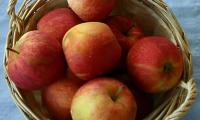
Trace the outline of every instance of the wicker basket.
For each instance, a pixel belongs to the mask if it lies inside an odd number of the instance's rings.
[[[197,92],[195,83],[192,76],[192,57],[191,53],[186,36],[181,27],[177,21],[174,15],[166,4],[161,0],[119,0],[117,7],[113,10],[112,14],[129,15],[135,20],[139,22],[140,26],[144,28],[146,34],[153,34],[165,36],[169,38],[175,44],[179,47],[183,55],[184,61],[184,72],[182,80],[178,86],[170,91],[166,93],[160,94],[155,96],[156,100],[155,105],[155,109],[150,115],[145,118],[145,120],[177,120],[181,118],[188,110],[191,106],[195,99]],[[50,10],[59,7],[67,7],[67,0],[24,0],[18,13],[16,15],[15,7],[17,0],[10,0],[8,8],[8,14],[10,17],[10,30],[7,37],[6,48],[13,47],[18,39],[26,32],[31,30],[36,29],[36,23],[40,17]],[[4,63],[4,67],[6,72],[5,78],[10,89],[10,92],[16,104],[27,119],[36,120],[41,120],[51,119],[46,111],[40,103],[40,92],[36,91],[33,92],[23,91],[17,88],[7,75],[7,59],[9,55],[9,50],[5,49]]]

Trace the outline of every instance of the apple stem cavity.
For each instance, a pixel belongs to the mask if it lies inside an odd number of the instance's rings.
[[[17,50],[7,47],[7,51],[8,50],[15,53],[20,54]]]
[[[119,97],[120,93],[122,93],[125,87],[123,84],[122,86],[121,86],[117,89],[116,93],[111,95],[111,99],[115,102]]]
[[[172,68],[173,67],[171,63],[166,63],[164,66],[164,72],[167,72],[165,73],[171,72]]]

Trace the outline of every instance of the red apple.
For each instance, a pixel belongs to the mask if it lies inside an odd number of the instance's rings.
[[[105,21],[106,25],[107,23],[112,29],[114,27],[115,28],[120,31],[120,32],[125,34],[126,33],[130,30],[133,25],[134,27],[134,22],[133,21],[130,17],[126,16],[109,16]]]
[[[69,66],[69,67],[75,75],[81,79],[85,80],[89,80],[110,71],[116,65],[120,58],[121,54],[121,48],[111,30],[106,24],[98,22],[87,22],[75,26],[66,33],[64,38],[63,41],[63,48],[67,62]]]
[[[72,80],[78,84],[82,84],[81,85],[85,83],[86,82],[76,76],[69,68],[67,70],[66,77],[71,80]]]
[[[8,74],[11,79],[16,85],[18,87],[22,89],[28,90],[32,90],[39,89],[52,82],[57,78],[61,76],[64,73],[65,65],[64,57],[61,45],[52,37],[45,33],[38,31],[30,31],[32,32],[25,33],[16,44],[13,49],[10,53],[8,60]]]
[[[140,89],[144,90],[145,92],[152,93],[164,92],[174,87],[179,83],[183,70],[183,59],[181,54],[179,50],[171,41],[164,37],[156,36],[152,36],[148,37],[145,37],[142,39],[136,42],[131,49],[128,54],[128,66],[129,72],[133,79],[132,79]]]
[[[75,13],[69,8],[58,8],[49,12],[42,17],[39,21],[37,25],[38,30],[44,32],[45,32],[53,36],[61,43],[64,35],[70,28],[80,23],[81,23],[81,21]]]
[[[127,35],[127,39],[122,39],[121,41],[121,45],[125,47],[122,47],[127,51],[129,51],[132,47],[135,42],[143,37],[144,37],[143,30],[142,32],[141,28],[137,26],[133,26],[128,32]]]
[[[68,0],[68,3],[69,5],[72,9],[82,20],[87,21],[100,21],[106,18],[111,12],[115,5],[117,1],[118,0],[111,0],[107,1],[103,0]]]
[[[71,113],[73,120],[134,120],[136,115],[137,108],[135,100],[133,95],[127,87],[122,83],[114,79],[110,78],[98,78],[93,80],[92,80],[82,86],[76,93],[72,101],[71,112]]]
[[[109,25],[109,26],[112,30],[116,37],[119,43],[122,48],[122,49],[126,54],[129,51],[135,41],[139,39],[144,36],[143,32],[140,27],[136,25],[130,17],[126,16],[111,16],[105,20],[105,23]]]
[[[117,40],[122,48],[122,56],[120,60],[115,69],[115,71],[126,71],[126,64],[128,51],[129,51],[135,42],[136,41],[140,39],[140,38],[144,36],[143,32],[142,31],[130,17],[126,16],[109,16],[105,21],[106,25],[107,23],[116,37],[117,39]]]
[[[51,115],[56,120],[71,120],[70,107],[71,109],[71,103],[74,95],[80,86],[80,84],[76,84],[78,83],[72,79],[66,78],[62,78],[45,88],[42,92],[42,96],[43,104],[44,104]]]

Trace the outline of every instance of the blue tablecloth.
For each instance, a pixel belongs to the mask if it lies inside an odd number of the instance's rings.
[[[185,30],[188,36],[192,51],[193,55],[194,75],[194,77],[196,80],[198,87],[200,87],[200,1],[198,0],[166,0],[166,1],[172,9],[176,15],[181,24]],[[16,106],[13,102],[11,97],[9,93],[9,90],[4,79],[4,73],[3,69],[0,69],[0,116],[0,120],[23,120],[24,118]],[[1,42],[0,47],[0,58],[3,62],[3,56],[4,48],[6,37],[8,30],[8,25],[9,19],[6,13],[7,6],[8,4],[8,0],[0,0],[0,38]],[[199,120],[200,118],[200,113],[199,115],[200,109],[200,95],[198,94],[196,101],[193,106],[187,114],[183,119],[184,120]],[[22,0],[18,0],[18,5],[22,4]],[[3,66],[2,62],[1,62],[0,61],[1,66]]]

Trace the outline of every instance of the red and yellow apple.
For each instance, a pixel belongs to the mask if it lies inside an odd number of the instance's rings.
[[[98,78],[93,80],[92,80],[82,86],[76,93],[72,101],[71,109],[71,113],[73,120],[134,120],[136,115],[137,108],[134,96],[133,95],[129,89],[122,83],[115,79],[111,78]]]
[[[140,90],[138,90],[138,88],[134,85],[130,76],[126,73],[121,74],[117,73],[118,74],[114,74],[110,76],[118,80],[126,85],[133,94],[135,98],[137,106],[137,109],[136,120],[142,120],[146,117],[147,117],[148,113],[149,115],[151,111],[152,113],[153,107],[153,99],[152,99],[150,94],[145,93]]]
[[[80,23],[81,23],[81,21],[75,13],[69,8],[58,8],[49,12],[42,17],[39,21],[37,25],[38,30],[44,32],[45,32],[54,37],[61,43],[62,43],[63,37],[66,32],[72,27]]]
[[[145,37],[136,42],[131,49],[128,54],[127,66],[130,74],[132,76],[133,80],[139,88],[146,92],[151,93],[155,93],[167,91],[178,84],[182,75],[183,69],[183,59],[180,51],[179,50],[171,41],[164,37],[156,36],[151,36],[149,37]]]
[[[105,0],[68,0],[68,3],[70,7],[82,20],[87,21],[100,21],[106,18],[111,12],[115,5],[117,1],[118,0],[111,0],[107,1]]]
[[[80,86],[80,84],[76,84],[78,83],[72,79],[66,78],[62,78],[50,85],[45,88],[42,92],[42,97],[43,103],[46,107],[51,116],[56,120],[71,120],[71,116],[70,111],[71,107],[71,103],[74,95]]]
[[[67,62],[69,67],[75,75],[81,79],[85,80],[89,80],[92,79],[109,71],[117,64],[120,59],[121,53],[121,48],[116,39],[116,38],[109,27],[106,24],[98,22],[87,22],[75,26],[68,31],[65,35],[63,41],[63,48]]]
[[[32,90],[39,89],[52,82],[63,74],[64,74],[65,66],[64,56],[63,53],[62,48],[58,41],[57,42],[54,38],[43,32],[37,31],[31,31],[29,32],[24,34],[16,44],[13,49],[9,49],[11,50],[8,58],[8,74],[11,79],[16,85],[18,87],[22,89],[28,90]]]

